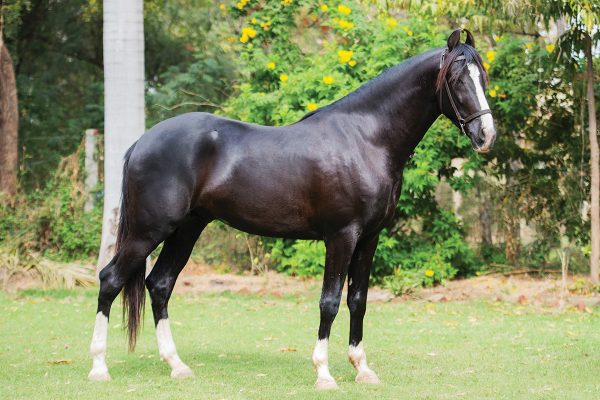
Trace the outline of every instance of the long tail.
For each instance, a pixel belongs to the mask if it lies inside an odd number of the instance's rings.
[[[123,324],[127,319],[127,333],[129,345],[129,351],[133,351],[135,348],[137,337],[142,319],[145,302],[145,260],[139,265],[130,267],[135,269],[127,279],[123,288]],[[121,209],[116,244],[116,250],[117,254],[121,250],[128,235],[128,198],[127,181],[129,160],[137,142],[136,141],[127,151],[124,158],[121,203]]]

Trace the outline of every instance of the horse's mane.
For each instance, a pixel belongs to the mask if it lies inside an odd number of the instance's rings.
[[[364,83],[355,90],[327,105],[319,108],[304,115],[298,122],[302,121],[314,115],[333,108],[334,106],[351,101],[365,92],[371,90],[373,88],[378,86],[378,83],[398,74],[401,74],[414,64],[427,56],[432,52],[437,50],[433,50],[416,55],[405,60],[395,65],[390,67],[375,77]]]
[[[436,83],[436,92],[439,92],[443,88],[444,80],[447,80],[450,85],[452,83],[457,79],[459,75],[451,72],[451,68],[457,57],[464,56],[464,62],[461,70],[467,67],[468,64],[473,63],[479,68],[484,80],[486,86],[488,82],[488,76],[484,67],[481,57],[477,52],[475,48],[468,44],[464,43],[458,43],[452,50],[446,53],[439,72]]]

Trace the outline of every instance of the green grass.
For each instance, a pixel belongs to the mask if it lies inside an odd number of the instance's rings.
[[[172,327],[180,356],[197,374],[193,380],[178,381],[170,379],[168,366],[159,360],[149,311],[136,353],[127,354],[125,338],[120,327],[120,306],[115,304],[110,325],[108,363],[113,381],[106,383],[89,383],[86,378],[91,364],[88,351],[95,311],[95,293],[91,291],[32,291],[15,298],[0,293],[0,399],[112,399],[126,398],[165,399],[363,399],[596,399],[600,398],[600,315],[573,311],[557,314],[512,305],[480,302],[431,304],[417,302],[370,304],[367,312],[365,345],[370,364],[384,382],[377,387],[354,384],[354,372],[346,359],[348,322],[347,308],[343,307],[333,327],[330,349],[330,368],[340,387],[336,392],[319,393],[312,388],[315,378],[310,359],[318,323],[318,293],[311,293],[305,297],[280,299],[237,295],[210,295],[202,297],[174,297],[171,306]],[[281,348],[295,348],[297,352],[281,352]]]

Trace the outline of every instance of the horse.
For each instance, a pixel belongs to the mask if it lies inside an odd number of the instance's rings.
[[[461,42],[461,30],[456,30],[447,38],[447,47],[434,49],[413,57],[389,69],[340,100],[308,114],[296,123],[281,127],[261,126],[204,113],[188,113],[160,122],[142,135],[127,152],[124,159],[121,208],[115,256],[101,272],[97,311],[91,347],[93,366],[88,379],[98,381],[110,379],[105,359],[110,308],[117,295],[122,291],[130,350],[134,349],[145,299],[145,287],[149,291],[160,357],[170,365],[172,378],[193,377],[193,372],[179,357],[170,329],[167,306],[178,275],[184,267],[198,238],[209,222],[219,220],[241,231],[264,236],[298,239],[323,240],[326,248],[325,265],[320,302],[320,322],[312,359],[317,374],[316,389],[332,389],[338,387],[328,368],[328,342],[332,324],[338,312],[345,280],[348,275],[347,304],[350,312],[349,359],[356,370],[356,382],[376,384],[381,381],[368,365],[362,339],[370,271],[380,231],[392,221],[401,189],[404,165],[433,122],[443,113],[470,139],[474,150],[481,153],[489,151],[496,137],[494,122],[484,92],[488,79],[471,33],[467,31],[465,43]],[[151,272],[145,277],[146,258],[161,243],[165,243]]]

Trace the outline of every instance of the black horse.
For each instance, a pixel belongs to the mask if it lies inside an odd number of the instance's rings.
[[[378,377],[368,366],[362,344],[363,327],[370,270],[380,231],[392,220],[401,188],[403,167],[424,134],[440,114],[446,115],[470,138],[475,151],[487,152],[495,140],[495,128],[484,94],[487,77],[470,32],[466,31],[466,43],[460,43],[461,30],[456,30],[449,37],[446,49],[436,49],[411,58],[385,72],[342,99],[307,115],[295,124],[283,127],[259,126],[203,113],[189,113],[159,123],[144,134],[126,153],[124,166],[122,203],[116,255],[101,272],[96,323],[91,347],[94,363],[88,378],[95,380],[110,380],[105,360],[108,318],[112,302],[122,289],[128,321],[129,345],[134,348],[147,286],[151,298],[160,355],[171,365],[173,378],[191,376],[192,372],[178,357],[169,326],[167,305],[178,275],[188,260],[194,244],[207,224],[216,218],[244,232],[275,237],[325,240],[326,260],[320,306],[320,323],[317,343],[312,357],[317,373],[317,389],[335,388],[336,384],[328,369],[327,345],[331,327],[338,310],[345,278],[348,274],[348,305],[350,312],[349,360],[357,370],[356,382],[379,383]],[[145,259],[163,241],[164,246],[151,273],[145,279]]]

